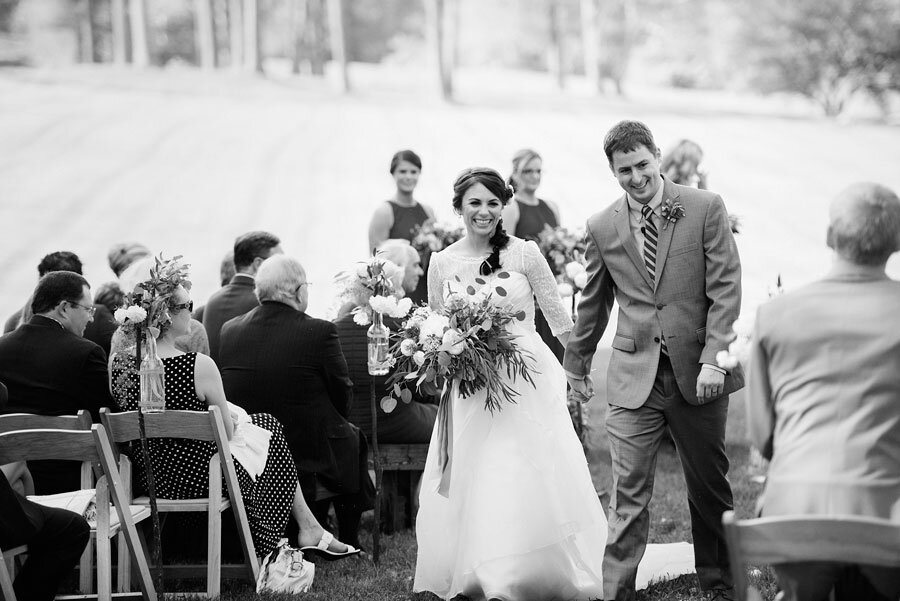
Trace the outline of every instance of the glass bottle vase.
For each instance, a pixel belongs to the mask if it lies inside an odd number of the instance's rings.
[[[389,371],[389,348],[390,330],[383,324],[383,314],[374,311],[373,322],[367,332],[368,364],[368,374],[375,376],[380,376],[387,375]]]
[[[165,370],[164,365],[157,353],[157,347],[156,340],[153,336],[148,334],[139,370],[140,390],[140,399],[139,403],[140,409],[143,413],[159,413],[165,411]]]

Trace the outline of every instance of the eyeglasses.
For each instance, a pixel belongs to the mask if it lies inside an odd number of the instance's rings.
[[[295,295],[304,285],[308,286],[312,286],[313,284],[312,282],[306,281],[301,283],[296,287],[295,291]]]
[[[185,303],[170,305],[170,312],[176,313],[186,309],[192,313],[194,305],[192,300]]]
[[[523,171],[522,169],[522,174],[527,175],[541,175],[542,171],[541,169],[524,169]]]
[[[94,315],[96,311],[96,307],[92,306],[86,306],[76,302],[70,301],[66,301],[70,303],[69,304],[80,307],[84,309],[92,316]]]

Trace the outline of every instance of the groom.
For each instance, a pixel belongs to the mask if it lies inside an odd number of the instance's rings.
[[[723,445],[729,394],[744,385],[741,372],[727,373],[716,366],[715,353],[728,347],[731,326],[739,314],[741,295],[741,266],[722,199],[716,194],[671,183],[660,175],[660,153],[647,126],[637,121],[621,121],[606,134],[604,148],[609,164],[625,195],[587,222],[588,281],[578,308],[578,319],[565,351],[564,365],[571,387],[586,400],[594,394],[590,373],[593,355],[609,321],[613,300],[619,301],[618,322],[608,374],[608,412],[606,425],[610,440],[614,488],[609,507],[609,533],[603,564],[604,597],[617,600],[634,600],[637,567],[645,551],[649,528],[649,514],[658,450],[666,428],[676,443],[687,485],[697,572],[701,587],[713,599],[733,599],[733,587],[721,521],[722,512],[732,509],[732,492],[726,476],[729,465]]]

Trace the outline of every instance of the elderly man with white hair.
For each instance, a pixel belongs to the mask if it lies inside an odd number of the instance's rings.
[[[352,385],[335,326],[330,322],[306,315],[310,283],[301,264],[291,257],[276,253],[263,261],[256,274],[254,286],[261,305],[225,323],[221,332],[219,363],[227,398],[252,413],[269,413],[280,421],[296,464],[305,498],[320,522],[324,523],[323,507],[330,501],[334,502],[341,540],[359,549],[358,531],[361,512],[374,506],[374,489],[367,472],[367,444],[359,430],[347,420],[352,400]]]
[[[772,300],[759,308],[753,332],[748,391],[748,425],[752,442],[771,462],[760,503],[762,516],[793,515],[855,515],[900,520],[900,282],[888,278],[884,269],[890,256],[900,249],[900,200],[894,192],[879,184],[861,183],[844,190],[832,203],[826,243],[834,252],[834,263],[827,277]],[[854,565],[854,557],[847,556],[845,563],[782,564],[776,567],[783,601],[811,601],[826,598],[833,585],[838,599],[897,599],[900,594],[900,570]]]

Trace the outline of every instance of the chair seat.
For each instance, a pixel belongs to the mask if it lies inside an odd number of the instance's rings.
[[[200,512],[207,511],[210,501],[206,498],[199,499],[157,499],[157,509],[161,512]],[[133,498],[132,502],[136,505],[149,507],[150,503],[148,496]],[[231,506],[230,500],[226,497],[221,500],[221,508],[223,511]]]

